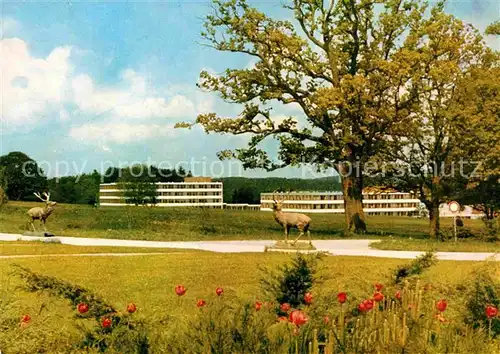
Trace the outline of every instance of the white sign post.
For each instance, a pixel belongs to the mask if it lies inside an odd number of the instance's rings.
[[[457,241],[457,234],[456,217],[460,210],[460,205],[459,203],[455,201],[452,201],[448,203],[449,210],[454,214],[453,220],[454,228],[454,237],[456,243]]]

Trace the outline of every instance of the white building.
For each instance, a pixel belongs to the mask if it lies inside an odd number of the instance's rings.
[[[470,206],[462,206],[460,212],[456,213],[451,212],[449,208],[449,204],[445,203],[442,203],[439,208],[439,213],[440,217],[449,217],[460,216],[461,218],[470,219],[479,219],[483,217],[485,214],[474,209]]]
[[[283,204],[283,211],[287,212],[320,213],[344,213],[344,207],[343,194],[340,192],[291,192],[287,193],[261,193],[261,210],[266,211],[271,211],[273,204],[273,198],[284,199]],[[363,193],[363,207],[365,214],[372,215],[411,215],[417,212],[420,201],[413,194],[401,192],[379,192],[372,191]]]
[[[184,182],[165,182],[155,183],[157,194],[157,202],[156,206],[165,207],[200,207],[223,208],[223,189],[222,182],[214,182],[209,178],[186,178]],[[118,183],[108,183],[106,184],[100,184],[99,197],[99,202],[100,206],[123,206],[128,205],[123,195],[124,191],[120,189]]]

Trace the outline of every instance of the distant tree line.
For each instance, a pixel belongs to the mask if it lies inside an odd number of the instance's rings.
[[[99,183],[128,183],[132,190],[137,190],[138,183],[163,182],[181,182],[185,176],[191,176],[191,172],[187,172],[182,166],[177,169],[160,169],[155,166],[137,165],[126,167],[109,167],[102,176],[96,169],[91,173],[53,178],[47,178],[44,171],[39,166],[36,161],[24,153],[15,151],[0,157],[0,201],[4,201],[3,194],[9,200],[37,201],[33,192],[50,191],[52,200],[62,203],[87,204],[93,205],[98,203]],[[148,193],[141,190],[140,194]],[[132,202],[136,201],[132,197]]]
[[[264,192],[271,192],[276,191],[280,192],[299,191],[341,191],[341,185],[338,177],[330,177],[310,179],[290,178],[255,178],[233,177],[216,179],[223,182],[223,198],[225,203],[235,203],[260,204],[260,194]]]

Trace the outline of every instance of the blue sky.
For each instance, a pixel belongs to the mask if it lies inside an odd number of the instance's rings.
[[[312,177],[311,169],[287,169],[268,174],[262,171],[242,171],[235,162],[220,164],[215,156],[218,150],[245,146],[245,138],[226,135],[206,135],[199,129],[187,131],[171,128],[175,122],[194,119],[197,113],[210,111],[234,115],[239,108],[221,102],[215,96],[198,91],[195,86],[201,70],[221,71],[228,67],[244,67],[251,64],[249,59],[241,56],[217,52],[201,45],[202,18],[210,12],[210,3],[206,1],[152,1],[62,2],[14,1],[1,3],[1,30],[2,96],[1,155],[17,149],[42,162],[50,176],[104,169],[110,165],[144,162],[171,164],[181,162],[197,174],[261,176]],[[448,11],[483,30],[487,24],[500,18],[500,3],[496,1],[480,1],[463,0],[448,2]],[[280,9],[280,1],[254,2],[262,10],[282,17],[288,15]],[[498,41],[488,37],[488,43],[498,49]],[[294,112],[282,110],[277,114],[286,115]]]

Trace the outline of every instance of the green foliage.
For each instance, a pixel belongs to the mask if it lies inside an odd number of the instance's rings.
[[[200,309],[197,315],[187,321],[176,326],[171,337],[167,339],[161,348],[162,352],[175,353],[300,353],[308,354],[323,353],[480,353],[490,353],[496,346],[495,342],[489,340],[484,327],[472,328],[460,324],[442,323],[447,321],[444,314],[436,317],[433,301],[424,295],[417,282],[414,288],[407,284],[400,290],[401,300],[387,299],[365,313],[357,312],[353,314],[345,312],[344,306],[340,306],[335,303],[321,304],[316,302],[305,310],[309,321],[299,327],[288,320],[288,316],[278,318],[272,307],[265,303],[258,312],[252,304],[229,301],[225,298],[213,299],[207,306]],[[325,323],[316,307],[324,307],[328,308],[339,307],[338,313]]]
[[[0,208],[6,203],[8,202],[8,197],[5,191],[6,191],[7,187],[7,180],[5,174],[5,167],[0,166]]]
[[[457,199],[461,204],[468,205],[472,205],[475,209],[484,213],[487,219],[493,219],[496,212],[500,212],[500,175],[490,175],[484,179],[469,185],[468,188],[460,189],[460,194]]]
[[[84,174],[76,176],[68,176],[48,179],[48,188],[51,193],[51,199],[60,203],[67,203],[95,205],[96,204],[99,191],[99,187],[101,176],[98,171],[94,170],[91,174]]]
[[[225,203],[239,203],[260,204],[260,193],[276,191],[341,191],[341,186],[340,181],[338,177],[329,177],[309,179],[289,178],[274,178],[276,177],[260,178],[228,177],[216,180],[223,183],[223,198]]]
[[[323,256],[322,254],[304,255],[298,252],[291,260],[291,262],[280,266],[275,270],[266,269],[262,269],[263,275],[260,280],[261,286],[265,294],[272,300],[277,302],[279,310],[279,304],[287,303],[296,308],[304,305],[304,295],[311,290],[313,286],[322,279],[317,276],[318,266],[318,262]]]
[[[486,315],[485,310],[487,305],[491,305],[500,310],[500,266],[492,262],[488,262],[484,265],[474,270],[472,280],[468,290],[466,307],[468,311],[465,317],[465,323],[471,325],[475,328],[489,328],[489,321]],[[493,337],[500,336],[500,317],[497,316],[491,320],[491,334]]]
[[[21,152],[10,152],[9,154],[0,156],[0,168],[4,168],[4,174],[5,182],[7,186],[6,191],[9,199],[14,200],[37,200],[33,195],[34,192],[39,192],[46,191],[47,185],[47,179],[42,170],[33,159]]]
[[[500,21],[496,21],[488,26],[486,29],[485,33],[488,35],[495,35],[500,36]]]
[[[75,343],[75,347],[98,350],[100,352],[135,354],[147,354],[149,350],[149,340],[145,329],[142,323],[132,319],[130,314],[126,313],[122,314],[101,298],[89,290],[57,278],[36,273],[25,267],[16,266],[15,272],[24,282],[25,290],[40,293],[45,292],[55,297],[59,297],[68,300],[74,309],[78,304],[85,303],[90,307],[86,314],[76,314],[76,318],[85,319],[93,318],[96,325],[90,328],[84,325],[76,326],[83,333],[83,338],[79,343]],[[104,318],[109,318],[112,322],[110,327],[101,326]]]
[[[261,311],[256,311],[254,304],[238,302],[231,303],[223,299],[215,299],[205,307],[200,309],[197,315],[188,320],[186,324],[177,326],[172,337],[167,339],[164,344],[163,352],[174,353],[198,353],[202,354],[215,353],[285,353],[292,344],[292,330],[287,324],[279,324],[276,320],[276,314],[267,307],[262,307]]]
[[[437,263],[437,259],[434,252],[426,252],[426,253],[418,257],[408,264],[402,265],[398,267],[394,270],[393,277],[395,284],[400,284],[403,280],[408,279],[412,277],[416,277],[422,274],[424,270],[429,268]]]

